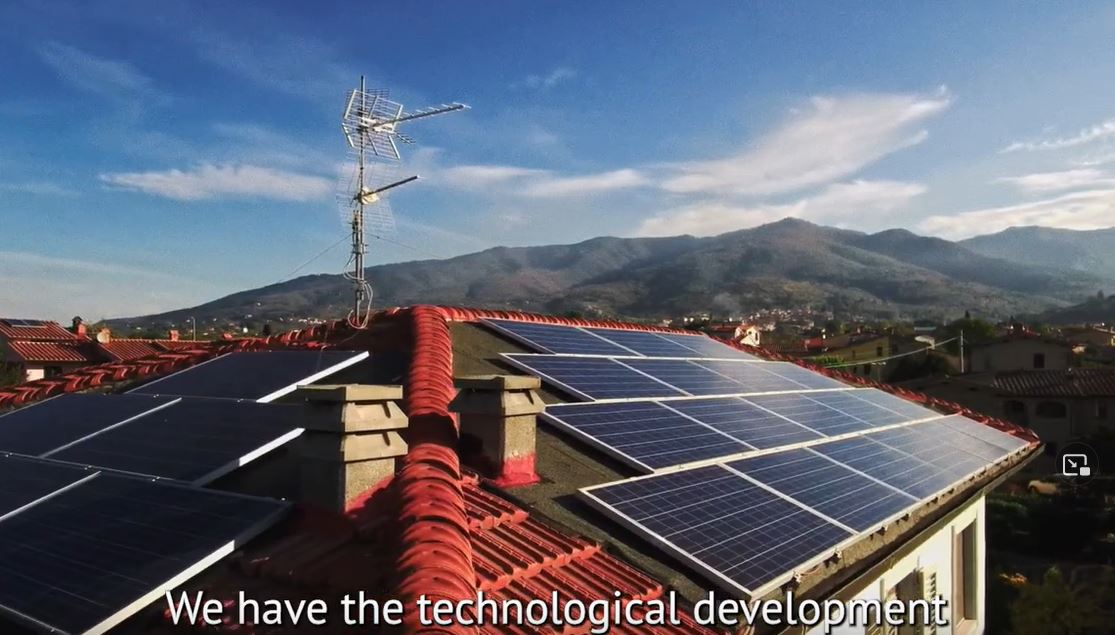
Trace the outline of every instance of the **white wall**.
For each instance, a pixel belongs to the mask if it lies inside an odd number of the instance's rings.
[[[26,368],[26,374],[25,381],[32,381],[45,378],[45,371],[44,367],[28,366]]]
[[[950,625],[937,627],[937,635],[978,635],[984,632],[986,609],[986,536],[984,498],[981,496],[970,504],[947,525],[942,527],[916,548],[871,582],[855,598],[864,600],[884,598],[897,583],[916,570],[932,568],[936,570],[938,593],[948,601],[946,612]],[[958,630],[952,619],[951,611],[953,604],[953,554],[954,536],[958,535],[974,521],[976,525],[976,544],[978,619],[973,623],[966,622]],[[830,630],[834,635],[860,635],[866,632],[866,627],[841,626]],[[825,632],[820,626],[809,631],[810,635],[820,635]]]

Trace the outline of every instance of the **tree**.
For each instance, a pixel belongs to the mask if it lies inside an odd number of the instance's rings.
[[[1052,567],[1045,574],[1041,583],[1029,584],[1022,587],[1018,596],[1011,608],[1011,620],[1014,633],[1018,635],[1044,635],[1050,633],[1073,635],[1109,632],[1111,615],[1104,615],[1104,598],[1113,591],[1110,571],[1100,579],[1074,585],[1066,581],[1057,567]]]

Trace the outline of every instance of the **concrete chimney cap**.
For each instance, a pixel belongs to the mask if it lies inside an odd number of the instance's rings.
[[[530,375],[474,375],[455,378],[454,382],[457,388],[468,390],[504,391],[509,390],[531,390],[540,388],[541,382],[538,377]]]
[[[403,399],[403,387],[399,385],[343,384],[318,384],[298,387],[297,396],[312,402],[342,403],[395,401]]]

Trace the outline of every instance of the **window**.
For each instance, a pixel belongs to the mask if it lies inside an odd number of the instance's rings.
[[[963,627],[963,622],[978,619],[978,600],[980,596],[978,586],[979,559],[976,523],[974,521],[965,528],[954,534],[953,547],[953,577],[952,620],[954,626]]]
[[[1033,356],[1033,369],[1045,369],[1045,357],[1044,353],[1034,353]]]
[[[882,346],[877,346],[876,349],[876,357],[882,357],[883,355],[883,350],[884,350]]]
[[[1098,419],[1108,419],[1108,410],[1107,403],[1102,401],[1097,401],[1096,406],[1096,410],[1095,417]]]
[[[47,366],[44,370],[44,377],[53,377],[59,375],[61,375],[63,371],[61,367],[57,366]]]
[[[1067,408],[1065,404],[1061,402],[1049,401],[1042,401],[1037,404],[1035,410],[1037,416],[1045,418],[1062,419],[1067,416]]]

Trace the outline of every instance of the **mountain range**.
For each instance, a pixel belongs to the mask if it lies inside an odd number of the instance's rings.
[[[764,308],[827,308],[842,314],[881,318],[957,316],[965,311],[995,318],[1061,309],[1115,286],[1115,228],[1086,233],[1026,226],[955,243],[895,229],[872,234],[817,225],[789,218],[770,224],[711,237],[622,238],[601,237],[574,244],[490,249],[449,259],[402,262],[368,268],[377,307],[430,303],[638,318],[658,318],[705,311],[736,315]],[[284,321],[305,317],[337,317],[346,314],[351,294],[349,283],[340,276],[320,274],[237,293],[195,307],[149,316],[111,320],[112,324],[159,326],[183,322],[192,316],[200,322],[231,320]]]

